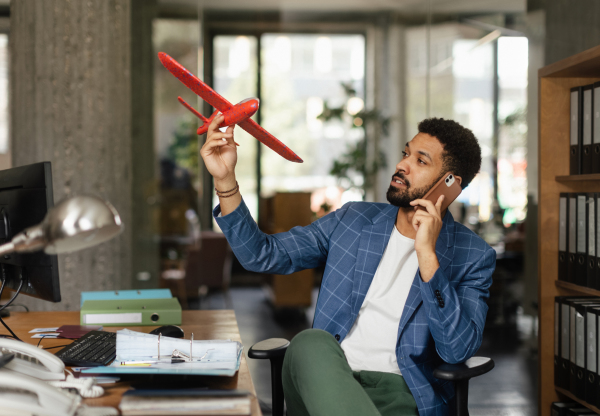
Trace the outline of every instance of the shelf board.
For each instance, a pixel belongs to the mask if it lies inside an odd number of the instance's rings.
[[[583,405],[584,406],[597,413],[600,414],[600,409],[595,406],[590,404],[585,401],[578,398],[573,394],[569,391],[559,387],[555,386],[556,391]]]
[[[538,77],[598,77],[598,68],[600,68],[600,45],[592,48],[544,67],[538,70]]]
[[[600,181],[600,174],[583,174],[579,175],[572,175],[556,176],[555,179],[558,182],[584,181]]]
[[[586,295],[600,296],[600,290],[593,289],[588,287],[581,286],[573,283],[557,280],[555,283],[557,287],[576,292]]]

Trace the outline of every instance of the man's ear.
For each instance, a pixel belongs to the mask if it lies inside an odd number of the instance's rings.
[[[460,186],[462,182],[462,178],[458,176],[454,175],[456,180],[457,180],[459,184]]]

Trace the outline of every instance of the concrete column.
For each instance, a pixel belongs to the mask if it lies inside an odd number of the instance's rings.
[[[402,158],[402,152],[406,143],[410,138],[405,137],[405,110],[404,105],[406,101],[405,92],[406,66],[405,43],[405,27],[401,24],[394,22],[388,26],[386,33],[387,38],[381,47],[381,78],[382,82],[378,86],[380,93],[378,107],[384,117],[390,117],[387,137],[382,134],[378,148],[385,153],[387,166],[379,170],[376,180],[377,184],[375,202],[387,202],[386,194],[396,165]]]
[[[154,51],[152,41],[153,20],[157,13],[157,0],[131,0],[131,39],[130,43],[131,65],[131,117],[130,121],[132,128],[131,143],[132,189],[131,200],[132,206],[131,227],[133,231],[132,238],[132,286],[136,288],[156,288],[158,284],[159,263],[158,244],[155,237],[158,233],[158,202],[155,196],[158,195],[158,183],[157,179],[158,165],[155,154],[154,139],[154,99],[154,71],[157,55]]]
[[[367,30],[366,84],[367,90],[367,97],[366,108],[379,110],[383,117],[390,117],[387,137],[379,126],[368,126],[367,133],[368,142],[367,147],[370,163],[379,152],[383,152],[386,159],[387,166],[379,170],[373,179],[373,184],[367,195],[366,201],[387,202],[386,195],[391,176],[395,169],[395,165],[399,162],[406,140],[403,133],[405,129],[404,124],[403,104],[405,100],[404,94],[405,72],[405,47],[404,26],[396,22],[388,16],[380,16],[376,24],[369,26]]]
[[[72,195],[90,193],[111,201],[120,214],[126,229],[122,235],[97,247],[58,257],[63,301],[57,305],[29,300],[24,296],[19,300],[39,310],[75,310],[79,308],[80,291],[124,289],[133,287],[141,258],[157,258],[151,245],[139,244],[140,235],[148,235],[140,221],[147,218],[142,199],[142,190],[146,180],[153,175],[152,99],[138,95],[142,92],[151,95],[152,75],[139,70],[145,65],[152,68],[143,57],[147,52],[143,42],[151,44],[151,38],[143,40],[143,30],[133,30],[144,26],[138,19],[149,18],[146,9],[136,0],[83,1],[75,0],[21,0],[11,2],[11,28],[10,41],[11,63],[11,144],[14,167],[41,161],[51,161],[55,202]],[[157,268],[151,261],[147,266],[152,280],[156,281]]]

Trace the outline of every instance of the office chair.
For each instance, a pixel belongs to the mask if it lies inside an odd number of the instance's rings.
[[[468,416],[468,387],[469,379],[487,373],[494,367],[494,363],[491,358],[479,357],[472,357],[464,363],[458,364],[449,364],[445,363],[436,368],[433,373],[435,378],[453,381],[455,386],[455,412],[456,416]],[[271,338],[254,344],[248,351],[248,357],[255,359],[269,359],[271,364],[272,410],[272,416],[284,416],[284,398],[282,380],[282,367],[285,354],[287,349],[290,344],[288,340],[279,338]]]

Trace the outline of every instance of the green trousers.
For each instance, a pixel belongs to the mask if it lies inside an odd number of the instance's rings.
[[[403,377],[397,374],[369,371],[356,372],[352,371],[339,344],[332,335],[322,330],[308,329],[295,336],[286,353],[283,366],[283,386],[288,416],[399,416],[418,415],[416,403]]]

